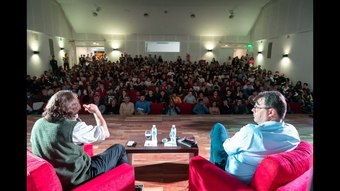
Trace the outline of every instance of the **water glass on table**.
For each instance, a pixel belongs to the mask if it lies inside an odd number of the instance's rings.
[[[151,140],[151,135],[152,137],[151,132],[150,130],[146,130],[145,133],[145,139],[147,140]]]

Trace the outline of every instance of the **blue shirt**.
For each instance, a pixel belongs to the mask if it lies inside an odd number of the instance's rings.
[[[209,113],[209,109],[203,104],[198,103],[194,106],[193,111],[193,113],[196,114],[205,114]]]
[[[259,125],[253,124],[249,124],[241,128],[240,131],[230,138],[227,138],[223,144],[224,149],[228,155],[225,170],[247,184],[250,182],[257,167],[264,157],[268,155],[294,150],[300,142],[300,140],[298,132],[294,126],[283,122],[268,121]]]
[[[139,100],[137,100],[135,105],[136,111],[139,110],[143,111],[142,112],[147,114],[150,113],[151,109],[150,111],[150,102],[146,100],[143,101],[143,102]]]

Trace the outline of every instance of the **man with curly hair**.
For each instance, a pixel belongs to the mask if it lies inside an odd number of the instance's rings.
[[[97,125],[88,125],[78,119],[78,113],[81,108],[77,95],[71,91],[67,90],[61,90],[53,95],[49,100],[42,115],[42,118],[38,119],[33,126],[31,134],[32,152],[36,155],[46,160],[52,164],[63,186],[63,190],[70,190],[78,185],[112,169],[123,163],[127,163],[127,157],[125,149],[121,144],[114,144],[102,153],[91,157],[84,152],[84,144],[104,140],[110,136],[106,122],[98,108],[95,104],[83,104],[84,109],[93,115]]]

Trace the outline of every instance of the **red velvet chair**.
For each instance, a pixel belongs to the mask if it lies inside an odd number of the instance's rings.
[[[163,114],[163,103],[151,103],[150,108],[150,114]]]
[[[182,102],[183,103],[178,104],[178,106],[180,109],[181,114],[193,114],[193,108],[195,104],[190,103],[186,103]]]
[[[122,164],[117,167],[88,181],[80,185],[71,191],[135,191],[135,186],[134,182],[135,178],[134,171],[134,167],[127,164]],[[29,150],[27,148],[27,191],[62,191],[62,186],[55,171],[53,167],[50,163],[43,159],[35,155]],[[90,144],[84,146],[84,150],[91,156],[93,155],[93,146]]]
[[[271,155],[263,159],[256,170],[252,180],[248,185],[243,183],[235,177],[216,166],[206,159],[200,156],[196,156],[191,159],[189,165],[189,191],[213,191],[217,190],[230,191],[240,190],[245,191],[289,191],[305,191],[309,189],[313,174],[313,145],[305,141],[301,141],[297,148],[292,151]]]
[[[294,114],[298,114],[302,113],[302,109],[301,106],[298,102],[291,102],[290,101],[289,106],[291,110]]]

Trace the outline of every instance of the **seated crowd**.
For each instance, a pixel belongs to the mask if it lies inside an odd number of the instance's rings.
[[[260,65],[256,67],[251,64],[249,56],[236,57],[221,64],[214,59],[209,63],[204,61],[194,62],[187,60],[182,60],[180,56],[174,61],[163,61],[162,56],[147,57],[137,56],[133,58],[129,55],[121,55],[119,61],[111,62],[104,57],[98,58],[94,57],[78,64],[69,69],[59,66],[58,72],[46,71],[40,77],[27,75],[27,114],[41,114],[50,97],[59,90],[71,90],[78,95],[81,104],[95,103],[102,114],[139,115],[152,114],[151,105],[155,103],[163,103],[162,114],[181,114],[180,103],[187,103],[192,104],[192,114],[251,114],[254,103],[253,99],[259,92],[271,90],[280,91],[285,97],[288,104],[288,113],[313,113],[313,92],[309,89],[308,84],[297,81],[294,85],[291,80],[278,71],[273,74],[270,70],[262,69]],[[82,111],[79,113],[88,113]]]

